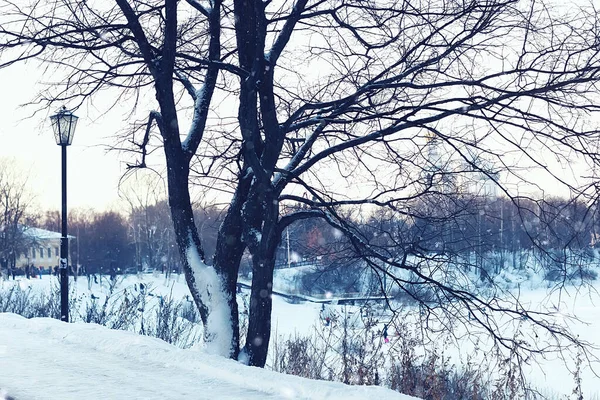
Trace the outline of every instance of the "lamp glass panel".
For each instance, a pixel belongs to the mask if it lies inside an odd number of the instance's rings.
[[[59,113],[50,117],[55,137],[56,143],[59,145],[71,145],[73,138],[78,119],[78,117],[69,112],[59,112]]]

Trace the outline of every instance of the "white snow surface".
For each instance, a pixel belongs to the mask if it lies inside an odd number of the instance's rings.
[[[25,234],[31,238],[39,240],[60,239],[62,236],[62,234],[58,232],[55,232],[40,228],[32,227],[26,227]],[[75,237],[68,234],[69,238],[73,238]]]
[[[209,331],[205,333],[205,350],[207,353],[219,355],[227,357],[231,352],[231,340],[233,335],[232,324],[229,311],[228,300],[223,289],[223,283],[221,279],[214,268],[204,263],[195,247],[190,246],[187,251],[187,258],[194,274],[196,286],[204,304],[207,304],[209,309],[208,322],[207,326]]]
[[[70,324],[47,318],[25,319],[17,314],[0,314],[0,397],[5,393],[18,400],[123,399],[168,400],[201,399],[273,399],[408,400],[413,398],[381,387],[349,386],[339,383],[311,380],[246,366],[234,361],[194,350],[182,350],[157,339],[123,331],[112,330],[95,324],[75,323]]]
[[[585,399],[600,399],[600,344],[598,332],[600,332],[600,280],[596,280],[589,288],[568,287],[561,291],[547,289],[548,283],[535,276],[521,285],[520,300],[525,307],[535,310],[547,310],[556,316],[556,322],[567,324],[575,335],[596,347],[590,350],[594,360],[591,366],[583,365],[581,372],[583,393]],[[574,387],[575,351],[568,350],[562,354],[565,360],[560,359],[559,354],[548,354],[525,366],[525,375],[533,386],[553,398],[565,399],[570,397]],[[321,304],[313,303],[292,304],[278,296],[273,296],[272,344],[278,337],[280,342],[295,335],[306,336],[314,334],[315,326],[322,327],[320,315]],[[117,300],[126,289],[129,293],[135,293],[135,286],[143,282],[153,295],[149,298],[147,314],[152,314],[160,296],[184,299],[190,294],[183,275],[173,275],[168,279],[156,273],[133,275],[122,278],[115,294]],[[480,351],[474,358],[483,365],[487,347],[485,338],[474,340],[465,335],[459,343],[440,341],[439,345],[450,358],[452,363],[464,364],[476,346]],[[8,290],[16,284],[24,291],[31,290],[32,295],[49,290],[57,285],[58,281],[55,277],[42,276],[42,279],[34,279],[0,280],[0,289]],[[76,282],[70,281],[77,296],[83,298],[82,305],[93,295],[100,297],[101,304],[107,291],[108,278],[100,277],[99,284],[92,281],[90,290],[86,279],[82,277]],[[307,266],[299,268],[276,270],[274,289],[285,292],[293,292],[293,278],[303,269],[313,268]],[[2,399],[2,387],[7,388],[8,382],[4,380],[6,365],[2,356],[7,350],[5,340],[0,333],[0,399]],[[358,307],[338,305],[325,306],[341,316],[346,310],[358,316]],[[247,305],[247,290],[237,296],[241,312]],[[26,382],[28,386],[34,385],[37,380],[28,375],[16,383]],[[215,364],[209,356],[197,355],[198,359],[208,360],[210,365]],[[482,371],[495,372],[494,366],[486,364]],[[194,350],[181,350],[195,354],[203,347],[199,343]],[[393,335],[386,347],[394,346],[397,339]],[[386,315],[377,316],[380,321],[380,330]],[[531,337],[534,332],[522,331],[523,335]],[[580,321],[569,319],[569,315],[576,315]],[[0,331],[6,323],[0,318]],[[271,366],[273,361],[271,353],[267,363]],[[418,349],[419,355],[427,349]],[[15,382],[10,388],[19,387]],[[17,343],[19,333],[15,332]],[[85,312],[83,307],[78,314]],[[308,397],[290,397],[295,398],[312,398]]]

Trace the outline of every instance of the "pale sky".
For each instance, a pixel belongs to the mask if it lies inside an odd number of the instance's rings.
[[[29,187],[41,209],[61,209],[61,151],[54,139],[53,132],[48,118],[55,110],[28,118],[33,111],[34,107],[22,108],[18,106],[33,99],[39,79],[34,68],[18,66],[0,70],[0,84],[3,90],[0,102],[0,157],[7,157],[15,160],[18,168],[29,177]],[[72,145],[67,149],[68,183],[68,208],[93,208],[99,210],[118,208],[120,204],[117,187],[120,177],[124,170],[124,164],[119,160],[120,156],[115,152],[106,153],[107,146],[110,142],[109,136],[114,135],[122,126],[117,112],[93,122],[81,112],[74,112],[80,117]]]
[[[52,209],[59,210],[61,205],[61,177],[60,148],[56,145],[48,117],[57,110],[49,110],[29,118],[35,107],[22,108],[18,106],[33,99],[36,91],[40,89],[40,73],[30,64],[0,70],[0,84],[3,89],[3,95],[0,100],[0,158],[8,157],[15,160],[18,168],[29,177],[29,188],[41,210]],[[73,143],[68,149],[68,208],[92,208],[97,210],[116,209],[126,207],[125,203],[119,197],[118,187],[119,181],[125,171],[125,156],[116,152],[107,152],[108,145],[114,144],[112,137],[127,124],[123,119],[128,110],[126,104],[118,104],[114,111],[104,116],[98,116],[98,111],[79,110],[75,113],[80,117]],[[541,175],[539,179],[531,178],[535,176],[528,171],[527,176],[541,186],[548,188],[550,194],[569,195],[563,191],[551,193],[561,189],[555,182],[546,181],[549,177]],[[108,95],[98,99],[98,108],[115,103]],[[572,176],[587,174],[587,170],[564,172]],[[152,157],[152,162],[163,162],[163,152]],[[68,109],[73,105],[65,104]]]

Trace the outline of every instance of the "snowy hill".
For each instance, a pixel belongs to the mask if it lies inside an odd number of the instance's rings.
[[[166,400],[199,399],[297,399],[360,400],[369,399],[390,400],[408,400],[413,398],[381,387],[365,386],[349,386],[339,383],[310,380],[245,366],[234,361],[205,354],[195,350],[182,350],[160,340],[128,332],[111,330],[98,325],[81,323],[67,324],[48,318],[27,319],[13,314],[0,314],[0,386],[5,393],[0,392],[0,398],[7,393],[17,400],[122,399]]]
[[[76,323],[65,326],[54,320],[34,319],[29,322],[11,314],[0,314],[0,388],[8,389],[17,400],[87,398],[186,399],[191,392],[180,393],[182,384],[203,395],[207,385],[215,386],[206,398],[255,398],[235,394],[242,390],[245,376],[252,385],[245,388],[249,391],[258,390],[262,397],[283,399],[370,399],[379,396],[382,399],[404,399],[397,392],[361,392],[372,389],[347,388],[330,383],[300,380],[273,372],[249,369],[227,359],[213,358],[196,349],[182,350],[146,336],[138,336],[130,332],[110,331],[96,325]],[[568,324],[574,335],[596,347],[590,350],[590,365],[586,362],[581,366],[582,387],[586,398],[597,398],[600,392],[600,368],[598,333],[600,331],[599,282],[596,280],[591,288],[568,286],[562,291],[525,287],[519,294],[522,304],[534,310],[547,311],[559,324]],[[274,295],[272,341],[282,344],[289,337],[306,336],[318,344],[318,335],[331,331],[324,328],[321,320],[321,303],[304,302],[296,304]],[[147,296],[144,310],[146,329],[152,326],[160,300],[171,297],[186,303],[189,292],[182,276],[173,275],[169,280],[153,273],[121,278],[111,297],[118,307],[127,292],[130,299],[140,296],[140,284],[144,283]],[[553,398],[569,398],[573,388],[578,352],[566,351],[563,354],[548,354],[522,366],[527,378],[534,386]],[[481,371],[494,373],[496,367],[492,359],[486,361],[487,341],[483,338],[473,342],[468,335],[457,333],[465,339],[455,343],[440,342],[445,355],[460,366],[473,356],[482,363]],[[83,277],[71,285],[75,307],[73,320],[81,322],[92,299],[101,305],[110,292],[107,277],[89,282]],[[57,279],[44,276],[42,279],[0,281],[0,294],[3,290],[6,297],[13,287],[21,288],[21,295],[12,299],[18,305],[18,299],[31,299],[39,293],[55,290]],[[116,382],[117,387],[109,386],[114,395],[122,386],[137,388],[141,394],[126,392],[125,395],[97,397],[93,390],[100,390],[107,382]],[[327,305],[328,312],[361,317],[357,306]],[[61,380],[61,369],[82,371],[67,378],[77,383],[73,388]],[[223,397],[217,386],[230,385],[240,391]],[[246,289],[239,295],[240,313],[248,306]],[[385,352],[402,343],[396,335],[389,344],[382,344]],[[61,386],[61,390],[55,394],[39,391],[47,387]],[[378,314],[379,324],[374,330],[376,332],[388,316]],[[82,390],[87,390],[82,381],[100,387],[91,387],[89,396]],[[273,367],[273,355],[276,353],[273,343],[268,364]],[[139,320],[128,329],[139,333]],[[64,394],[67,387],[77,392],[72,396]],[[162,387],[176,395],[163,394]],[[359,323],[355,333],[363,334]],[[197,340],[186,341],[188,346],[198,342]],[[408,325],[419,326],[411,319]],[[78,358],[72,355],[77,352],[83,355]],[[287,289],[284,282],[278,288]],[[160,387],[148,389],[151,384]],[[525,330],[521,334],[534,334]],[[419,349],[420,353],[431,349]]]

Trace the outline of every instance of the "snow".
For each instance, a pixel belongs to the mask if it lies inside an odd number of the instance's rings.
[[[202,87],[195,92],[196,98],[194,106],[194,115],[188,135],[182,143],[182,147],[184,151],[189,151],[189,147],[193,136],[198,134],[198,125],[201,123],[200,118],[201,118],[200,113],[203,106],[205,104],[209,101],[206,97],[207,93],[206,92],[204,84]]]
[[[339,383],[311,380],[246,366],[231,360],[193,350],[182,350],[157,339],[122,331],[111,330],[95,324],[74,323],[70,324],[47,318],[26,319],[14,314],[0,314],[0,363],[2,370],[0,377],[0,393],[4,391],[17,400],[120,399],[174,400],[189,399],[297,399],[360,400],[376,398],[380,400],[408,400],[412,398],[381,387],[349,386]]]
[[[205,334],[205,345],[207,353],[219,355],[226,357],[231,353],[231,340],[233,336],[232,324],[229,311],[228,300],[223,289],[223,284],[221,279],[214,268],[204,263],[195,247],[192,244],[187,251],[187,258],[193,272],[197,289],[203,303],[207,305],[209,312],[207,325],[209,329]],[[191,239],[189,243],[194,243]]]
[[[542,277],[544,272],[532,268],[520,272],[528,276],[527,283],[523,282],[516,286],[515,293],[520,293],[520,300],[525,307],[537,310],[549,310],[555,313],[557,323],[566,323],[579,338],[599,347],[598,333],[600,329],[600,281],[595,281],[589,290],[577,289],[573,285],[560,292],[550,290]],[[563,355],[566,359],[567,365],[559,358],[560,354],[549,354],[525,367],[525,374],[533,385],[545,393],[555,395],[556,399],[570,396],[574,386],[572,372],[575,365],[576,351],[567,350]],[[277,337],[280,341],[296,335],[307,336],[314,334],[315,326],[321,327],[320,316],[321,304],[308,302],[299,304],[291,304],[279,296],[273,296],[272,344]],[[124,290],[132,292],[134,285],[143,282],[153,294],[151,304],[156,304],[158,296],[171,296],[176,299],[183,299],[189,292],[183,276],[173,275],[168,279],[161,275],[141,274],[125,277],[114,294],[115,298]],[[484,340],[476,341],[471,337],[465,336],[460,343],[439,341],[438,345],[444,347],[445,354],[451,357],[453,362],[464,362],[472,351],[479,347],[479,356],[485,357],[489,343]],[[46,291],[58,281],[45,275],[42,279],[0,280],[0,290],[9,288],[17,283],[24,291],[31,288],[32,292]],[[311,265],[297,268],[275,270],[274,289],[284,292],[291,292],[295,289],[294,279],[303,271],[311,270]],[[99,285],[92,283],[92,292],[88,290],[86,278],[82,277],[76,282],[71,281],[71,286],[78,297],[94,294],[103,302],[103,293],[107,293],[106,284],[108,279],[101,279]],[[600,380],[588,366],[584,365],[582,369],[582,385],[585,399],[600,395]],[[156,339],[137,338],[145,343],[149,340],[159,344],[156,353],[166,346],[174,352],[190,352],[211,365],[228,361],[208,355],[198,354],[212,349],[198,346],[193,350],[178,350]],[[0,388],[19,389],[25,380],[13,381],[3,380],[5,362],[0,355]],[[0,317],[0,353],[5,353],[10,350],[10,343],[2,335],[2,329],[10,329]],[[358,307],[335,305],[326,306],[328,312],[334,312],[341,315],[347,309],[349,313],[357,314]],[[218,280],[214,270],[202,270],[204,266],[196,252],[191,258],[198,257],[192,264],[201,266],[196,279],[205,279],[201,274],[206,273]],[[13,343],[20,347],[27,347],[27,342],[19,343],[20,331],[15,331]],[[138,337],[131,333],[118,333],[112,340],[115,346],[122,340],[120,335],[132,335],[124,337]],[[242,294],[237,296],[241,312],[244,308],[243,300],[248,294]],[[506,284],[510,287],[517,279],[517,271],[511,271],[515,276]],[[600,357],[600,349],[592,349],[594,357]],[[485,365],[484,370],[494,371],[495,365]],[[418,321],[407,319],[407,323],[416,327]],[[596,362],[592,364],[596,371],[600,371],[600,364]],[[573,320],[567,316],[575,314],[581,321]],[[272,365],[273,360],[271,352],[267,364]],[[389,346],[394,346],[396,338],[392,337]],[[387,317],[381,314],[380,323]],[[231,369],[228,364],[223,364],[225,369]],[[310,398],[328,398],[306,395]],[[138,375],[146,374],[143,368]],[[17,400],[23,399],[13,393]],[[45,345],[52,348],[54,343]],[[28,355],[33,361],[37,358]],[[214,398],[221,398],[217,393]],[[153,307],[148,303],[147,308]],[[152,316],[153,311],[147,313]],[[522,334],[530,336],[528,332]],[[36,397],[22,397],[27,399]]]
[[[595,346],[591,351],[590,366],[585,361],[581,368],[582,386],[584,398],[597,398],[600,394],[600,379],[596,374],[600,372],[600,347],[599,333],[600,329],[600,281],[594,281],[588,289],[568,286],[562,291],[553,290],[554,285],[543,279],[544,270],[531,259],[529,267],[518,271],[507,268],[499,278],[499,283],[503,283],[517,295],[524,306],[534,310],[551,312],[556,307],[556,323],[566,323],[577,337]],[[572,348],[561,354],[553,353],[538,358],[523,366],[525,374],[532,385],[546,394],[560,398],[569,398],[574,387],[574,382],[572,372],[575,368],[577,353]],[[273,330],[279,335],[284,337],[296,333],[307,336],[312,333],[314,321],[318,321],[321,305],[313,303],[290,304],[279,297],[273,296]],[[452,361],[461,364],[478,348],[479,356],[485,358],[491,344],[483,337],[476,338],[467,331],[460,330],[455,333],[460,340],[447,343],[443,341],[438,342]],[[274,289],[284,292],[294,292],[298,290],[296,285],[299,274],[312,270],[314,266],[275,270]],[[341,315],[345,306],[329,305],[326,312],[335,312]],[[482,369],[492,374],[498,367],[492,363]],[[418,318],[409,318],[409,325],[418,326]],[[348,311],[356,313],[357,308],[347,306]],[[575,315],[580,320],[573,320],[570,315]],[[492,361],[480,360],[482,364]],[[389,345],[394,346],[394,337]],[[522,334],[529,335],[529,331]]]
[[[547,311],[555,309],[555,320],[558,324],[565,323],[577,338],[594,346],[589,363],[584,360],[581,369],[582,387],[584,398],[589,399],[599,398],[600,394],[600,346],[600,337],[598,333],[600,329],[600,282],[596,281],[590,288],[580,288],[573,286],[560,290],[550,291],[542,288],[522,292],[520,300],[528,308]],[[562,354],[548,354],[543,358],[536,360],[526,367],[526,372],[533,383],[539,387],[545,388],[562,396],[569,396],[574,387],[574,381],[573,372],[576,366],[577,351],[572,348]],[[571,317],[575,315],[578,320]]]
[[[25,234],[32,238],[38,240],[42,240],[59,239],[63,236],[61,233],[55,232],[40,228],[30,227],[26,227]],[[74,239],[74,236],[68,235],[69,239]]]
[[[257,244],[258,244],[261,242],[262,238],[262,233],[256,229],[252,228],[251,230],[250,228],[249,234],[252,240]]]

